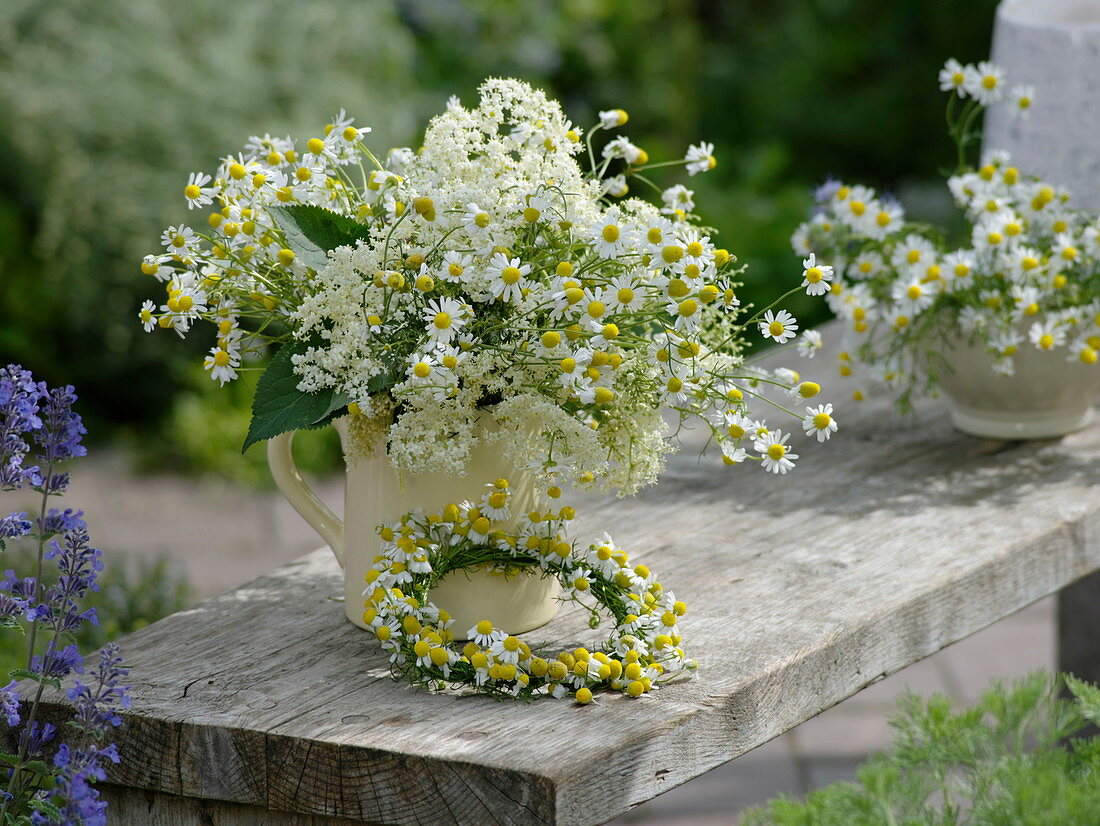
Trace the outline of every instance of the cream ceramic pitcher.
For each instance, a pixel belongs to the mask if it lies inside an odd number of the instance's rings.
[[[275,483],[296,511],[314,528],[331,549],[344,571],[345,614],[348,620],[362,628],[367,628],[363,620],[365,577],[379,551],[378,526],[395,522],[404,514],[418,507],[438,513],[446,504],[480,500],[486,490],[485,485],[503,476],[510,480],[512,524],[537,506],[538,494],[532,477],[503,461],[499,448],[479,443],[472,451],[465,476],[436,473],[400,475],[393,469],[382,446],[374,458],[346,464],[344,521],[339,518],[306,484],[295,465],[292,450],[293,431],[268,440],[268,461]],[[458,570],[444,577],[429,594],[429,599],[455,619],[451,629],[459,640],[465,638],[467,630],[484,618],[492,621],[495,626],[516,634],[534,629],[548,622],[557,611],[559,586],[555,578],[542,576],[540,570],[509,576],[482,570]],[[346,441],[346,418],[333,422],[342,440]]]

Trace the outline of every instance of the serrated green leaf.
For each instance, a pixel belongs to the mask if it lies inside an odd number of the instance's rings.
[[[39,683],[51,686],[58,690],[62,689],[60,679],[50,677],[46,677],[36,672],[23,668],[15,668],[8,673],[10,677],[17,680],[26,679]]]
[[[56,822],[60,822],[62,815],[61,809],[51,802],[44,798],[36,798],[32,804],[38,811],[50,817]],[[50,784],[49,786],[43,785],[43,788],[52,788],[54,784]]]
[[[1092,723],[1100,725],[1100,687],[1082,680],[1070,674],[1066,674],[1064,678],[1067,687],[1076,699],[1081,714]]]
[[[322,270],[328,263],[328,252],[342,246],[353,245],[356,241],[367,237],[368,229],[351,218],[319,206],[306,204],[298,204],[282,207],[271,207],[269,211],[278,227],[282,232],[288,246],[295,254],[298,261],[317,271]]]
[[[11,616],[0,617],[0,629],[16,629],[25,634],[25,629],[21,623],[18,620]]]
[[[305,352],[306,344],[299,342],[292,342],[281,347],[258,382],[252,408],[253,415],[242,452],[256,442],[265,440],[289,431],[315,429],[326,425],[344,409],[351,400],[344,394],[334,393],[330,388],[311,395],[300,391],[297,386],[300,380],[293,370],[292,356]]]

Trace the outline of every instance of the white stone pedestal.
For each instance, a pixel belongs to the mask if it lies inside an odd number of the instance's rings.
[[[1100,0],[1003,0],[997,11],[991,59],[1005,70],[1008,87],[1030,84],[1035,90],[1033,106],[1028,117],[1015,116],[1010,105],[995,105],[986,112],[984,149],[1006,149],[1023,173],[1038,175],[1071,191],[1073,206],[1100,210]]]

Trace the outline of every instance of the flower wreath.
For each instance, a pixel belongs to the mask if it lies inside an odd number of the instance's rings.
[[[501,524],[510,519],[508,481],[499,478],[478,503],[447,504],[438,515],[413,510],[391,526],[380,526],[381,550],[366,578],[364,619],[389,655],[395,678],[432,689],[463,686],[498,697],[573,696],[580,704],[591,702],[594,688],[605,688],[637,697],[697,666],[682,651],[676,623],[687,607],[662,586],[645,565],[630,566],[627,554],[607,536],[584,547],[565,539],[565,528],[575,515],[571,507],[529,513],[510,531]],[[615,629],[600,651],[581,648],[560,653],[553,659],[484,619],[467,631],[468,642],[459,650],[448,612],[427,600],[432,587],[451,571],[481,567],[511,575],[537,567],[543,576],[556,576],[564,592],[557,599],[576,602],[591,612],[590,628],[601,624],[600,606],[615,620]],[[550,488],[550,498],[560,497],[560,489]]]

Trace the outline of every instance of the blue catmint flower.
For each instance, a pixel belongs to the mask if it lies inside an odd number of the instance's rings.
[[[105,779],[104,761],[119,762],[116,744],[99,745],[106,733],[121,724],[120,710],[130,706],[129,685],[122,685],[130,672],[123,665],[118,645],[108,644],[101,649],[99,662],[91,672],[87,682],[77,679],[66,695],[74,706],[74,725],[90,736],[82,739],[83,747],[75,749],[63,744],[55,755],[54,764],[59,770],[56,790],[63,799],[61,824],[106,824],[106,804],[101,800],[91,781]]]
[[[6,516],[0,517],[0,541],[8,539],[15,539],[26,535],[30,532],[32,525],[26,512],[14,512]]]
[[[129,669],[124,666],[118,644],[109,643],[101,649],[99,663],[90,671],[87,683],[79,679],[75,680],[74,686],[66,692],[74,707],[74,722],[84,730],[99,737],[121,724],[120,709],[130,708],[129,685],[122,684],[129,674]]]
[[[42,426],[33,434],[40,449],[39,463],[52,468],[65,459],[86,455],[86,449],[81,443],[82,436],[86,433],[81,417],[71,409],[77,398],[72,386],[60,386],[44,392],[40,401],[40,415]],[[40,479],[37,486],[51,494],[60,493],[67,489],[70,480],[69,473],[59,473]]]
[[[20,721],[20,698],[16,688],[17,681],[13,680],[7,685],[0,689],[0,711],[5,717],[9,727],[17,726]]]
[[[74,642],[60,648],[51,640],[44,653],[32,657],[31,670],[46,677],[62,679],[73,673],[82,673],[84,661],[78,647]]]
[[[17,365],[10,365],[0,369],[0,489],[10,490],[22,487],[25,481],[36,482],[38,467],[24,467],[24,460],[29,450],[26,436],[41,429],[43,424],[39,414],[39,404],[45,386],[35,382],[30,372]]]
[[[51,508],[46,517],[37,527],[39,533],[45,536],[60,534],[86,528],[83,511],[69,508],[62,511],[56,508]]]

